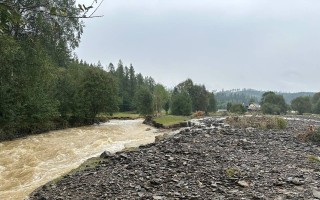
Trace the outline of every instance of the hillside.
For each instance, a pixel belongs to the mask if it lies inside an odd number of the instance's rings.
[[[226,108],[226,104],[229,102],[236,103],[241,103],[248,104],[250,101],[259,102],[262,96],[266,91],[262,91],[253,89],[233,89],[231,90],[224,90],[216,92],[215,95],[216,98],[218,103],[218,108]],[[295,98],[301,96],[311,96],[315,94],[312,92],[297,92],[293,93],[287,92],[275,92],[278,94],[283,95],[284,98],[287,104],[291,104],[289,103]]]

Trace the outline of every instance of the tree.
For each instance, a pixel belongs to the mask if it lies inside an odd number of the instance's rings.
[[[320,99],[320,92],[316,93],[312,96],[311,102],[312,100],[312,104],[316,104]]]
[[[261,108],[263,113],[268,114],[278,114],[286,113],[287,109],[287,106],[284,99],[282,95],[278,95],[273,92],[269,91],[270,92],[267,92],[262,95],[261,104]]]
[[[318,102],[313,105],[313,113],[318,114],[320,114],[320,100],[318,100]]]
[[[89,67],[85,73],[82,87],[81,91],[81,95],[83,100],[83,104],[85,116],[90,119],[94,119],[97,114],[101,112],[112,113],[118,110],[117,103],[118,105],[117,93],[117,89],[116,82],[110,74],[99,68],[95,67]]]
[[[164,86],[160,84],[156,84],[154,88],[153,94],[154,98],[154,103],[155,109],[157,113],[161,113],[162,110],[165,104],[168,100],[168,93],[164,87]]]
[[[76,19],[85,18],[102,17],[100,16],[94,16],[94,14],[101,4],[102,4],[103,0],[99,2],[96,0],[92,1],[91,5],[78,4],[78,7],[75,6],[75,1],[68,0],[62,1],[54,1],[50,0],[44,1],[35,1],[21,0],[17,1],[9,0],[5,0],[0,3],[0,33],[10,33],[13,28],[20,26],[20,28],[30,23],[30,16],[43,16],[47,20],[51,20],[59,18],[66,19]],[[99,3],[95,10],[91,12],[95,3]],[[28,26],[24,27],[27,29]]]
[[[120,111],[124,111],[124,107],[125,85],[125,76],[123,64],[121,60],[119,60],[118,66],[116,70],[116,75],[118,83],[119,90],[118,91],[118,95],[120,100],[119,105]]]
[[[144,86],[146,86],[152,93],[153,91],[155,86],[155,82],[153,78],[148,76],[144,78],[144,84],[143,82]]]
[[[230,107],[229,111],[233,113],[235,113],[242,114],[246,112],[246,111],[245,107],[241,104],[234,104]]]
[[[291,105],[292,109],[298,111],[298,112],[300,115],[304,113],[310,113],[312,108],[312,106],[311,102],[310,97],[305,96],[301,96],[296,98],[291,101]]]
[[[137,81],[135,75],[135,71],[132,64],[130,64],[129,73],[129,96],[133,97],[136,91],[137,83]],[[132,106],[131,104],[131,110],[132,108],[133,104]]]
[[[214,93],[212,92],[210,93],[209,94],[209,99],[208,112],[216,112],[217,110],[217,104]]]
[[[195,111],[207,111],[209,104],[209,94],[204,85],[194,85],[188,90],[190,90],[189,93],[190,96],[192,101],[192,110]]]
[[[152,94],[148,88],[146,87],[140,87],[137,91],[134,97],[135,106],[136,106],[138,112],[143,115],[153,114],[153,99]]]
[[[171,101],[167,100],[164,106],[164,109],[166,113],[167,115],[170,108],[170,102]]]
[[[113,64],[114,63],[109,63],[108,67],[108,71],[113,75],[116,73],[115,68]]]
[[[228,102],[227,105],[227,111],[230,111],[231,106],[232,108],[232,103],[230,102]]]
[[[204,85],[195,85],[191,79],[187,79],[187,80],[183,82],[178,84],[175,88],[175,91],[180,92],[184,91],[188,93],[191,99],[192,103],[192,111],[207,111],[209,104],[209,93],[206,89]]]
[[[137,88],[139,88],[143,86],[144,84],[144,79],[141,73],[138,73],[136,77],[137,84]]]
[[[189,78],[183,82],[180,83],[175,87],[177,91],[181,92],[183,91],[187,91],[189,94],[189,96],[194,85],[192,80]]]
[[[179,92],[173,93],[172,100],[172,104],[171,111],[173,115],[183,115],[187,116],[191,114],[192,108],[192,103],[191,99],[189,95],[186,91],[183,91]]]

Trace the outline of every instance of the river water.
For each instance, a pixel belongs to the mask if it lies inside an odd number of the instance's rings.
[[[142,124],[142,120],[112,120],[109,122],[98,125],[54,131],[44,134],[31,136],[26,138],[10,141],[0,143],[0,199],[23,199],[35,189],[43,184],[60,176],[79,166],[83,162],[91,157],[100,155],[105,150],[112,152],[119,151],[126,147],[132,147],[153,142],[156,135],[162,134],[155,129],[148,130],[149,126]]]

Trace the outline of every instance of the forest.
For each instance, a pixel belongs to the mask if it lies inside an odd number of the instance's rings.
[[[144,77],[141,73],[136,73],[132,64],[128,67],[121,61],[115,66],[111,63],[106,67],[99,62],[95,64],[90,64],[78,59],[73,53],[75,48],[79,45],[84,26],[82,18],[86,18],[92,6],[75,5],[75,1],[70,0],[46,1],[5,1],[0,4],[0,117],[0,140],[15,138],[30,134],[44,132],[50,130],[83,125],[92,124],[97,121],[97,116],[110,115],[119,111],[124,112],[128,111],[137,112],[143,115],[172,111],[172,114],[181,115],[188,115],[193,111],[197,110],[214,111],[216,102],[213,94],[206,90],[205,86],[194,84],[190,78],[171,90],[158,83],[151,77]]]

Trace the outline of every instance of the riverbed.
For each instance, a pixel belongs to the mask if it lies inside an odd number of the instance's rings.
[[[153,142],[155,137],[161,133],[157,130],[146,125],[142,124],[142,119],[136,120],[112,120],[109,122],[98,125],[90,126],[54,131],[44,134],[29,136],[30,137],[0,143],[0,199],[23,199],[31,192],[38,187],[64,174],[77,167],[83,162],[89,158],[100,155],[105,150],[112,152],[116,152],[128,147],[132,147]]]

